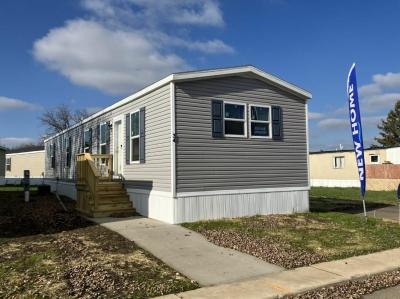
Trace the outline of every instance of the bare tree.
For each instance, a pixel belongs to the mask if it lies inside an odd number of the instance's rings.
[[[87,111],[83,109],[72,111],[67,105],[63,104],[52,109],[47,109],[39,118],[41,122],[46,128],[46,134],[47,136],[55,134],[64,130],[88,117]]]

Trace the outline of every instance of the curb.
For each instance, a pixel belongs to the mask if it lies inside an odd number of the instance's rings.
[[[395,270],[400,268],[400,248],[395,249],[328,262],[321,263],[306,267],[299,268],[266,275],[257,278],[226,284],[202,288],[186,292],[159,297],[165,299],[189,299],[208,298],[212,299],[223,298],[241,298],[245,299],[268,298],[279,298],[288,295],[293,295],[305,292],[311,290],[336,284],[346,281],[363,278],[372,275]]]

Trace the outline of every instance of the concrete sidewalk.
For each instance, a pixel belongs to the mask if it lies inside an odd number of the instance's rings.
[[[309,267],[304,267],[270,274],[257,278],[244,281],[211,287],[207,287],[174,295],[169,295],[158,298],[171,299],[195,299],[206,298],[215,299],[219,298],[252,299],[261,298],[265,299],[270,298],[278,298],[285,295],[296,294],[353,279],[360,278],[371,275],[394,270],[400,268],[400,248],[336,261],[317,264]]]
[[[112,218],[97,218],[91,220],[107,228],[120,234],[138,245],[181,273],[205,286],[214,285],[242,280],[284,270],[277,266],[265,262],[252,256],[233,250],[220,247],[209,242],[201,235],[177,225],[168,224],[152,219],[140,217],[131,217],[122,219]]]

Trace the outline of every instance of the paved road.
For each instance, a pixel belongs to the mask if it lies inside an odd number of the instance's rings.
[[[367,213],[369,217],[373,217],[389,219],[389,220],[398,221],[399,217],[399,210],[398,206],[389,206],[387,207],[378,209],[371,211],[370,211]]]
[[[364,296],[363,298],[366,299],[400,299],[400,286],[396,286],[398,287],[394,287],[381,290],[369,295]]]
[[[181,273],[205,286],[215,285],[223,283],[234,282],[284,270],[283,268],[267,263],[252,256],[229,249],[219,247],[209,242],[201,235],[177,225],[168,224],[152,219],[140,217],[132,217],[123,219],[109,218],[97,218],[92,220],[111,230],[115,231],[138,245]]]

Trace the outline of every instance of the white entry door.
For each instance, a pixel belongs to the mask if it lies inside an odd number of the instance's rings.
[[[122,125],[122,121],[120,120],[115,122],[114,123],[114,162],[114,174],[117,175],[122,175],[123,165],[123,146]]]

